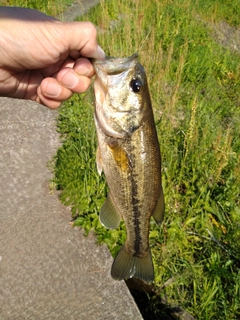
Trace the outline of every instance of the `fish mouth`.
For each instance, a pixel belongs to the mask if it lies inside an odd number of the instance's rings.
[[[106,57],[106,59],[102,61],[102,60],[91,59],[94,69],[96,73],[100,78],[102,74],[102,73],[109,74],[107,75],[117,74],[129,69],[133,68],[138,62],[138,53],[134,53],[132,56],[124,58],[112,57]]]
[[[129,72],[130,70],[134,70],[136,65],[138,64],[138,53],[134,53],[132,56],[124,58],[114,57],[108,57],[103,61],[101,60],[91,59],[96,75],[96,79],[95,83],[99,81],[100,85],[104,91],[107,91],[107,86],[112,84],[113,86],[115,81],[116,83],[120,82],[126,76],[126,72]],[[117,77],[113,77],[109,78],[109,76],[115,76]],[[119,79],[118,77],[119,74]]]
[[[94,82],[95,104],[95,121],[105,134],[111,137],[122,139],[129,133],[128,130],[122,128],[122,125],[116,123],[121,123],[124,118],[132,111],[119,108],[119,104],[123,103],[117,99],[117,107],[113,102],[106,99],[109,99],[108,92],[113,89],[118,85],[119,90],[124,89],[125,83],[129,83],[129,76],[134,72],[135,68],[138,63],[138,54],[134,53],[132,56],[124,58],[108,57],[103,61],[101,60],[91,59],[94,69],[96,73],[96,77]]]

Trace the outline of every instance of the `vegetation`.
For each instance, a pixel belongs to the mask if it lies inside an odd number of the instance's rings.
[[[74,1],[70,0],[40,0],[42,1],[36,0],[1,0],[0,3],[1,6],[12,6],[27,7],[33,9],[35,9],[41,11],[46,14],[54,16],[58,15],[66,9],[68,5],[69,5]]]
[[[139,58],[147,73],[162,154],[162,174],[166,205],[166,214],[163,224],[159,227],[151,220],[150,242],[155,268],[155,295],[149,306],[158,315],[157,303],[164,297],[169,304],[178,304],[198,319],[239,319],[240,315],[240,96],[240,53],[221,46],[215,38],[214,30],[220,21],[225,21],[234,30],[240,27],[240,8],[238,0],[164,0],[160,1],[136,0],[114,0],[102,2],[79,20],[90,20],[98,27],[100,44],[109,56],[128,56],[135,52],[139,52]],[[117,230],[106,230],[99,222],[98,213],[107,195],[107,187],[103,177],[98,176],[95,163],[96,149],[96,137],[93,119],[94,97],[90,89],[87,93],[75,96],[62,106],[57,125],[63,139],[63,144],[56,155],[55,182],[57,189],[61,190],[60,198],[65,205],[71,206],[75,224],[84,228],[87,235],[90,230],[95,231],[99,243],[105,242],[114,256],[126,239],[124,223]],[[31,6],[35,1],[26,1],[26,6]],[[4,0],[8,4],[12,4],[10,0]],[[50,3],[43,1],[39,5]]]
[[[163,166],[162,171],[166,203],[166,213],[164,223],[159,228],[152,220],[150,234],[150,241],[155,267],[155,302],[166,296],[168,302],[180,305],[198,319],[237,319],[240,315],[240,187],[240,116],[239,102],[240,82],[239,76],[240,54],[220,46],[214,38],[213,24],[225,19],[233,27],[239,24],[240,11],[236,1],[193,1],[189,0],[175,1],[135,1],[118,0],[102,2],[79,20],[90,20],[98,26],[100,44],[109,56],[128,56],[137,51],[148,77],[161,149]],[[60,198],[65,204],[71,206],[76,225],[83,227],[87,233],[93,229],[97,235],[98,243],[105,242],[114,256],[126,239],[124,223],[117,230],[108,230],[101,226],[98,219],[98,213],[107,194],[107,188],[103,177],[98,177],[95,162],[96,139],[93,121],[93,110],[94,100],[92,90],[83,95],[76,96],[62,108],[58,124],[59,129],[64,139],[63,147],[58,151],[55,170],[57,187],[62,191]],[[156,304],[152,303],[150,308],[155,308]]]

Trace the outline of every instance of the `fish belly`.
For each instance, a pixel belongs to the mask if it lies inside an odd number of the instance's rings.
[[[106,227],[110,228],[115,227],[119,222],[121,217],[126,225],[127,235],[127,239],[125,244],[116,257],[112,267],[112,274],[113,278],[121,280],[134,276],[146,281],[152,281],[154,277],[154,273],[149,244],[149,227],[151,214],[159,222],[163,220],[164,203],[161,182],[161,162],[159,145],[154,124],[146,122],[131,135],[123,139],[118,139],[106,136],[101,129],[97,130],[99,146],[98,167],[104,171],[110,192],[107,200],[100,213],[100,219]]]

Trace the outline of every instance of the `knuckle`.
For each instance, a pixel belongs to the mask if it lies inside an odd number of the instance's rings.
[[[93,23],[89,22],[86,22],[86,32],[92,36],[90,37],[97,37],[97,30]]]

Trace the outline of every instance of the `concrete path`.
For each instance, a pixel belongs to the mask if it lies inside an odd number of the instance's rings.
[[[82,231],[74,229],[69,224],[71,216],[69,210],[60,203],[57,196],[52,193],[49,188],[49,181],[51,175],[47,168],[47,163],[51,160],[59,145],[59,138],[55,128],[55,118],[58,111],[52,111],[33,102],[4,98],[0,98],[0,316],[0,320],[31,319],[69,320],[74,319],[142,319],[140,314],[124,282],[118,282],[111,279],[110,274],[112,259],[107,248],[96,245],[94,236],[84,238]]]

